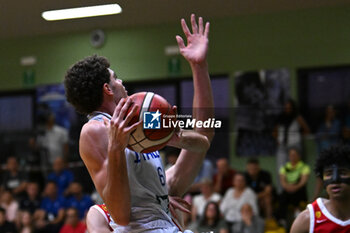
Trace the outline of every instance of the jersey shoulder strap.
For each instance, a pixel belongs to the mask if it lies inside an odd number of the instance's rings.
[[[92,120],[103,121],[103,119],[104,117],[108,119],[109,120],[111,120],[112,116],[107,113],[103,112],[95,111],[93,112],[87,116],[89,121]]]

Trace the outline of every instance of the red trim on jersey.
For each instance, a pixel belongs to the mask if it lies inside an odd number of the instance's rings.
[[[316,200],[311,204],[312,208],[309,208],[309,211],[313,211],[313,213],[310,213],[310,218],[313,217],[310,222],[311,224],[313,221],[313,227],[310,224],[310,233],[328,233],[332,232],[341,233],[349,233],[350,231],[350,220],[344,221],[338,219],[331,215],[328,211],[323,203],[323,199],[319,198]],[[313,232],[312,229],[313,228]]]
[[[110,214],[109,213],[105,204],[101,204],[103,205],[95,205],[101,210],[102,210],[105,215],[106,219],[107,217],[107,222],[110,230],[113,232],[113,230],[109,224],[110,224],[111,220]]]
[[[172,219],[171,217],[172,221],[181,232],[183,231],[182,227],[180,227],[180,223],[178,226],[176,219],[172,217]]]

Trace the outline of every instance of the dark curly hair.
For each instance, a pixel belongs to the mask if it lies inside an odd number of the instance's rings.
[[[341,166],[345,166],[349,168],[350,168],[350,147],[345,145],[336,145],[338,146],[333,146],[329,148],[322,151],[316,161],[315,170],[316,175],[322,178],[324,169],[328,166],[334,164]]]
[[[64,82],[66,93],[67,100],[74,106],[77,111],[84,114],[88,114],[92,112],[98,108],[102,104],[103,98],[103,94],[102,90],[104,83],[110,83],[110,74],[108,70],[110,64],[106,58],[100,56],[94,55],[84,58],[83,60],[79,61],[72,66],[67,72],[65,76]]]

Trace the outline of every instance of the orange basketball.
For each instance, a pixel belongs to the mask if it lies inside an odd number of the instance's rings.
[[[151,92],[140,92],[134,94],[130,96],[134,103],[140,106],[136,118],[135,116],[129,124],[132,124],[138,121],[143,121],[131,134],[128,145],[128,148],[134,151],[142,153],[148,153],[162,149],[171,138],[174,132],[174,125],[175,124],[171,123],[176,121],[176,114],[173,110],[171,105],[167,101],[167,100],[160,96]],[[167,124],[163,124],[164,121]]]

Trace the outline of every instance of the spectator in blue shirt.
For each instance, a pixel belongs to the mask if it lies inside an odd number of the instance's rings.
[[[86,194],[83,193],[83,189],[82,185],[79,182],[75,181],[70,184],[70,185],[67,191],[68,196],[67,201],[67,207],[71,207],[76,208],[79,212],[79,218],[82,220],[89,209],[94,204],[90,196]]]
[[[58,188],[58,194],[61,195],[64,193],[74,179],[74,177],[73,173],[69,170],[65,168],[65,163],[62,157],[57,157],[59,158],[56,158],[53,164],[53,172],[48,175],[47,179],[48,181],[52,181],[56,183]]]
[[[49,181],[46,185],[43,194],[44,196],[41,202],[40,209],[35,212],[34,218],[37,219],[36,223],[36,227],[43,232],[58,232],[60,228],[63,223],[65,213],[65,209],[66,201],[64,197],[58,194],[57,190],[57,186],[55,182]]]

